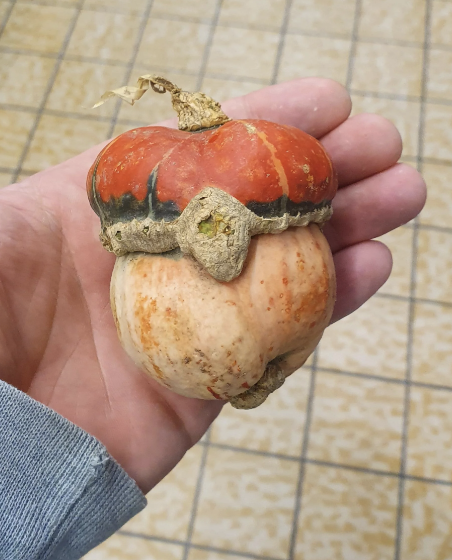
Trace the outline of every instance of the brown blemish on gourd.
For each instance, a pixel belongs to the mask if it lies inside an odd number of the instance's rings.
[[[221,396],[216,393],[211,387],[207,387],[207,390],[213,395],[215,399],[219,400],[223,400]]]
[[[164,375],[162,371],[155,363],[151,362],[151,364],[156,373],[157,377],[162,380],[164,377]]]

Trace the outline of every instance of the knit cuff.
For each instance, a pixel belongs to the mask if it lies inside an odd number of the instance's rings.
[[[146,506],[146,499],[135,483],[109,454],[104,446],[92,436],[52,410],[0,380],[0,548],[3,560],[77,560],[113,533]]]

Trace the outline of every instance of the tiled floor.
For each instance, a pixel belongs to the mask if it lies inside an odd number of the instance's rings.
[[[452,247],[452,189],[452,0],[23,0],[0,0],[0,129],[9,133],[0,136],[0,187],[55,164],[124,129],[166,118],[173,113],[165,96],[144,99],[139,112],[124,104],[108,103],[95,113],[86,108],[106,89],[128,83],[141,73],[160,72],[186,89],[200,89],[221,100],[257,89],[267,84],[307,75],[328,76],[350,87],[355,112],[377,112],[396,122],[406,144],[402,159],[424,172],[431,194],[420,219],[383,237],[395,255],[394,274],[377,296],[352,315],[328,330],[316,356],[261,408],[243,413],[227,407],[208,435],[149,496],[149,507],[109,540],[87,555],[85,559],[182,560],[270,559],[317,560],[448,560],[452,558]]]

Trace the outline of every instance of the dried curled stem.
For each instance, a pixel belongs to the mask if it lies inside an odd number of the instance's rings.
[[[132,105],[142,97],[149,88],[158,93],[170,92],[173,106],[178,115],[178,129],[186,131],[196,131],[221,125],[227,122],[231,119],[225,115],[221,108],[221,105],[210,97],[200,92],[196,92],[192,93],[184,91],[173,83],[160,76],[148,74],[140,76],[135,86],[125,86],[105,92],[93,107],[95,108],[101,105],[111,98],[116,96]]]

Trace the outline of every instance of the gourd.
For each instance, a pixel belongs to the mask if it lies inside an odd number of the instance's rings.
[[[330,320],[335,300],[335,276],[331,252],[320,228],[332,214],[331,203],[337,189],[337,177],[327,153],[317,140],[296,128],[261,120],[230,120],[217,103],[205,94],[185,92],[160,76],[142,75],[135,87],[126,87],[103,94],[99,104],[115,94],[133,104],[150,87],[161,94],[168,90],[179,117],[179,131],[159,126],[141,127],[121,134],[100,151],[87,176],[88,199],[101,221],[100,238],[105,248],[117,256],[111,282],[111,306],[121,344],[136,364],[160,384],[186,397],[224,400],[239,408],[252,408],[262,403],[290,374],[300,367],[314,350]]]

